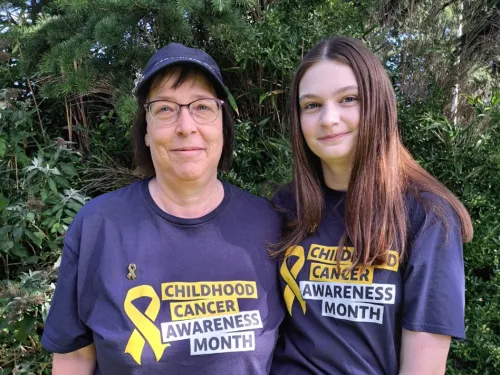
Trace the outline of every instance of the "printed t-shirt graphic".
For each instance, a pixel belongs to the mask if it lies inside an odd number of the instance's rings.
[[[152,288],[146,285],[141,285],[129,290],[124,305],[125,311],[136,327],[127,344],[125,352],[130,354],[138,364],[141,364],[141,356],[146,340],[152,345],[157,361],[161,359],[164,350],[176,341],[189,340],[191,355],[197,355],[234,352],[255,350],[255,329],[263,328],[262,322],[259,310],[240,311],[237,299],[246,298],[258,299],[256,282],[240,281],[206,282],[177,282],[165,283],[161,285],[162,301],[169,301],[171,322],[160,322],[160,329],[153,323],[159,311],[160,300]],[[143,297],[151,297],[151,304],[143,315],[133,304],[134,300]]]
[[[152,200],[145,180],[96,199],[85,206],[74,221],[66,237],[58,283],[42,341],[45,348],[56,353],[67,353],[95,343],[98,367],[95,374],[139,374],[162,373],[189,374],[268,374],[279,325],[284,315],[280,301],[276,263],[267,256],[266,241],[277,241],[281,221],[264,199],[258,198],[229,184],[224,183],[224,200],[214,211],[199,219],[182,219],[165,214]]]
[[[448,223],[447,233],[441,220],[431,211],[426,211],[417,199],[407,198],[411,222],[410,244],[407,261],[401,263],[398,249],[387,249],[385,264],[363,268],[359,266],[353,267],[353,248],[349,247],[339,250],[338,245],[344,232],[345,193],[334,191],[325,187],[325,208],[322,221],[316,232],[301,243],[291,248],[288,257],[280,261],[279,268],[284,299],[287,311],[273,361],[271,375],[340,374],[367,375],[398,374],[402,328],[463,338],[464,334],[464,279],[461,234],[458,219],[445,204],[444,210]],[[294,212],[293,195],[285,192],[276,199],[277,204]],[[443,203],[431,195],[425,195],[431,203]],[[340,255],[340,268],[336,263]]]
[[[309,278],[297,285],[296,278],[298,273],[304,264],[305,252],[303,246],[297,246],[291,249],[289,258],[281,264],[280,273],[286,285],[283,293],[288,312],[292,316],[292,306],[295,299],[299,301],[305,314],[307,300],[318,300],[322,302],[322,315],[334,318],[362,322],[368,322],[382,324],[384,311],[383,304],[395,304],[396,290],[394,284],[380,284],[372,282],[375,269],[381,269],[393,272],[398,272],[399,266],[399,254],[392,250],[387,250],[387,260],[384,264],[363,268],[359,266],[353,266],[354,247],[345,247],[341,252],[339,265],[336,259],[339,248],[335,246],[325,246],[314,243],[310,245],[306,260],[310,263]],[[288,261],[293,261],[296,257],[293,273],[288,268]]]

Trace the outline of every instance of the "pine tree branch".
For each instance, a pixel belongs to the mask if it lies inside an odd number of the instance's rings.
[[[136,0],[131,0],[131,1],[136,7],[144,9],[147,9],[147,7],[139,4]]]

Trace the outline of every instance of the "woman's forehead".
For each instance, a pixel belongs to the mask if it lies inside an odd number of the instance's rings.
[[[311,95],[326,95],[335,94],[340,91],[345,91],[346,88],[352,89],[356,89],[357,85],[356,78],[352,69],[350,66],[344,63],[333,60],[322,60],[312,65],[306,72],[305,72],[300,81],[299,86],[299,97]]]
[[[186,87],[187,89],[206,93],[206,94],[215,95],[215,89],[203,73],[195,70],[189,71],[185,75],[181,77],[182,71],[182,67],[174,67],[160,73],[154,77],[150,88],[148,97],[150,98],[159,94],[163,94],[167,93],[170,95],[174,95],[177,90],[182,87]]]

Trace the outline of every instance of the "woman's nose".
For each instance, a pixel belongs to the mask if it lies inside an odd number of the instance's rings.
[[[338,108],[336,108],[336,106],[329,104],[325,104],[322,109],[321,122],[321,126],[328,127],[338,124],[340,120],[340,116]]]
[[[195,123],[189,110],[187,107],[181,107],[180,110],[179,116],[177,120],[177,133],[181,135],[187,135],[195,132],[196,130],[196,123]]]

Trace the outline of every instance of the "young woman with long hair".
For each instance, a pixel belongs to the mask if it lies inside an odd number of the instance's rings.
[[[389,79],[377,57],[358,40],[338,36],[320,43],[307,53],[294,75],[290,97],[290,118],[293,155],[293,182],[275,196],[275,204],[284,213],[285,221],[281,242],[277,246],[284,301],[288,312],[276,350],[271,373],[275,375],[318,374],[444,374],[451,337],[464,338],[464,272],[462,244],[471,240],[473,231],[469,213],[455,196],[416,162],[402,144],[398,130],[395,95]]]

